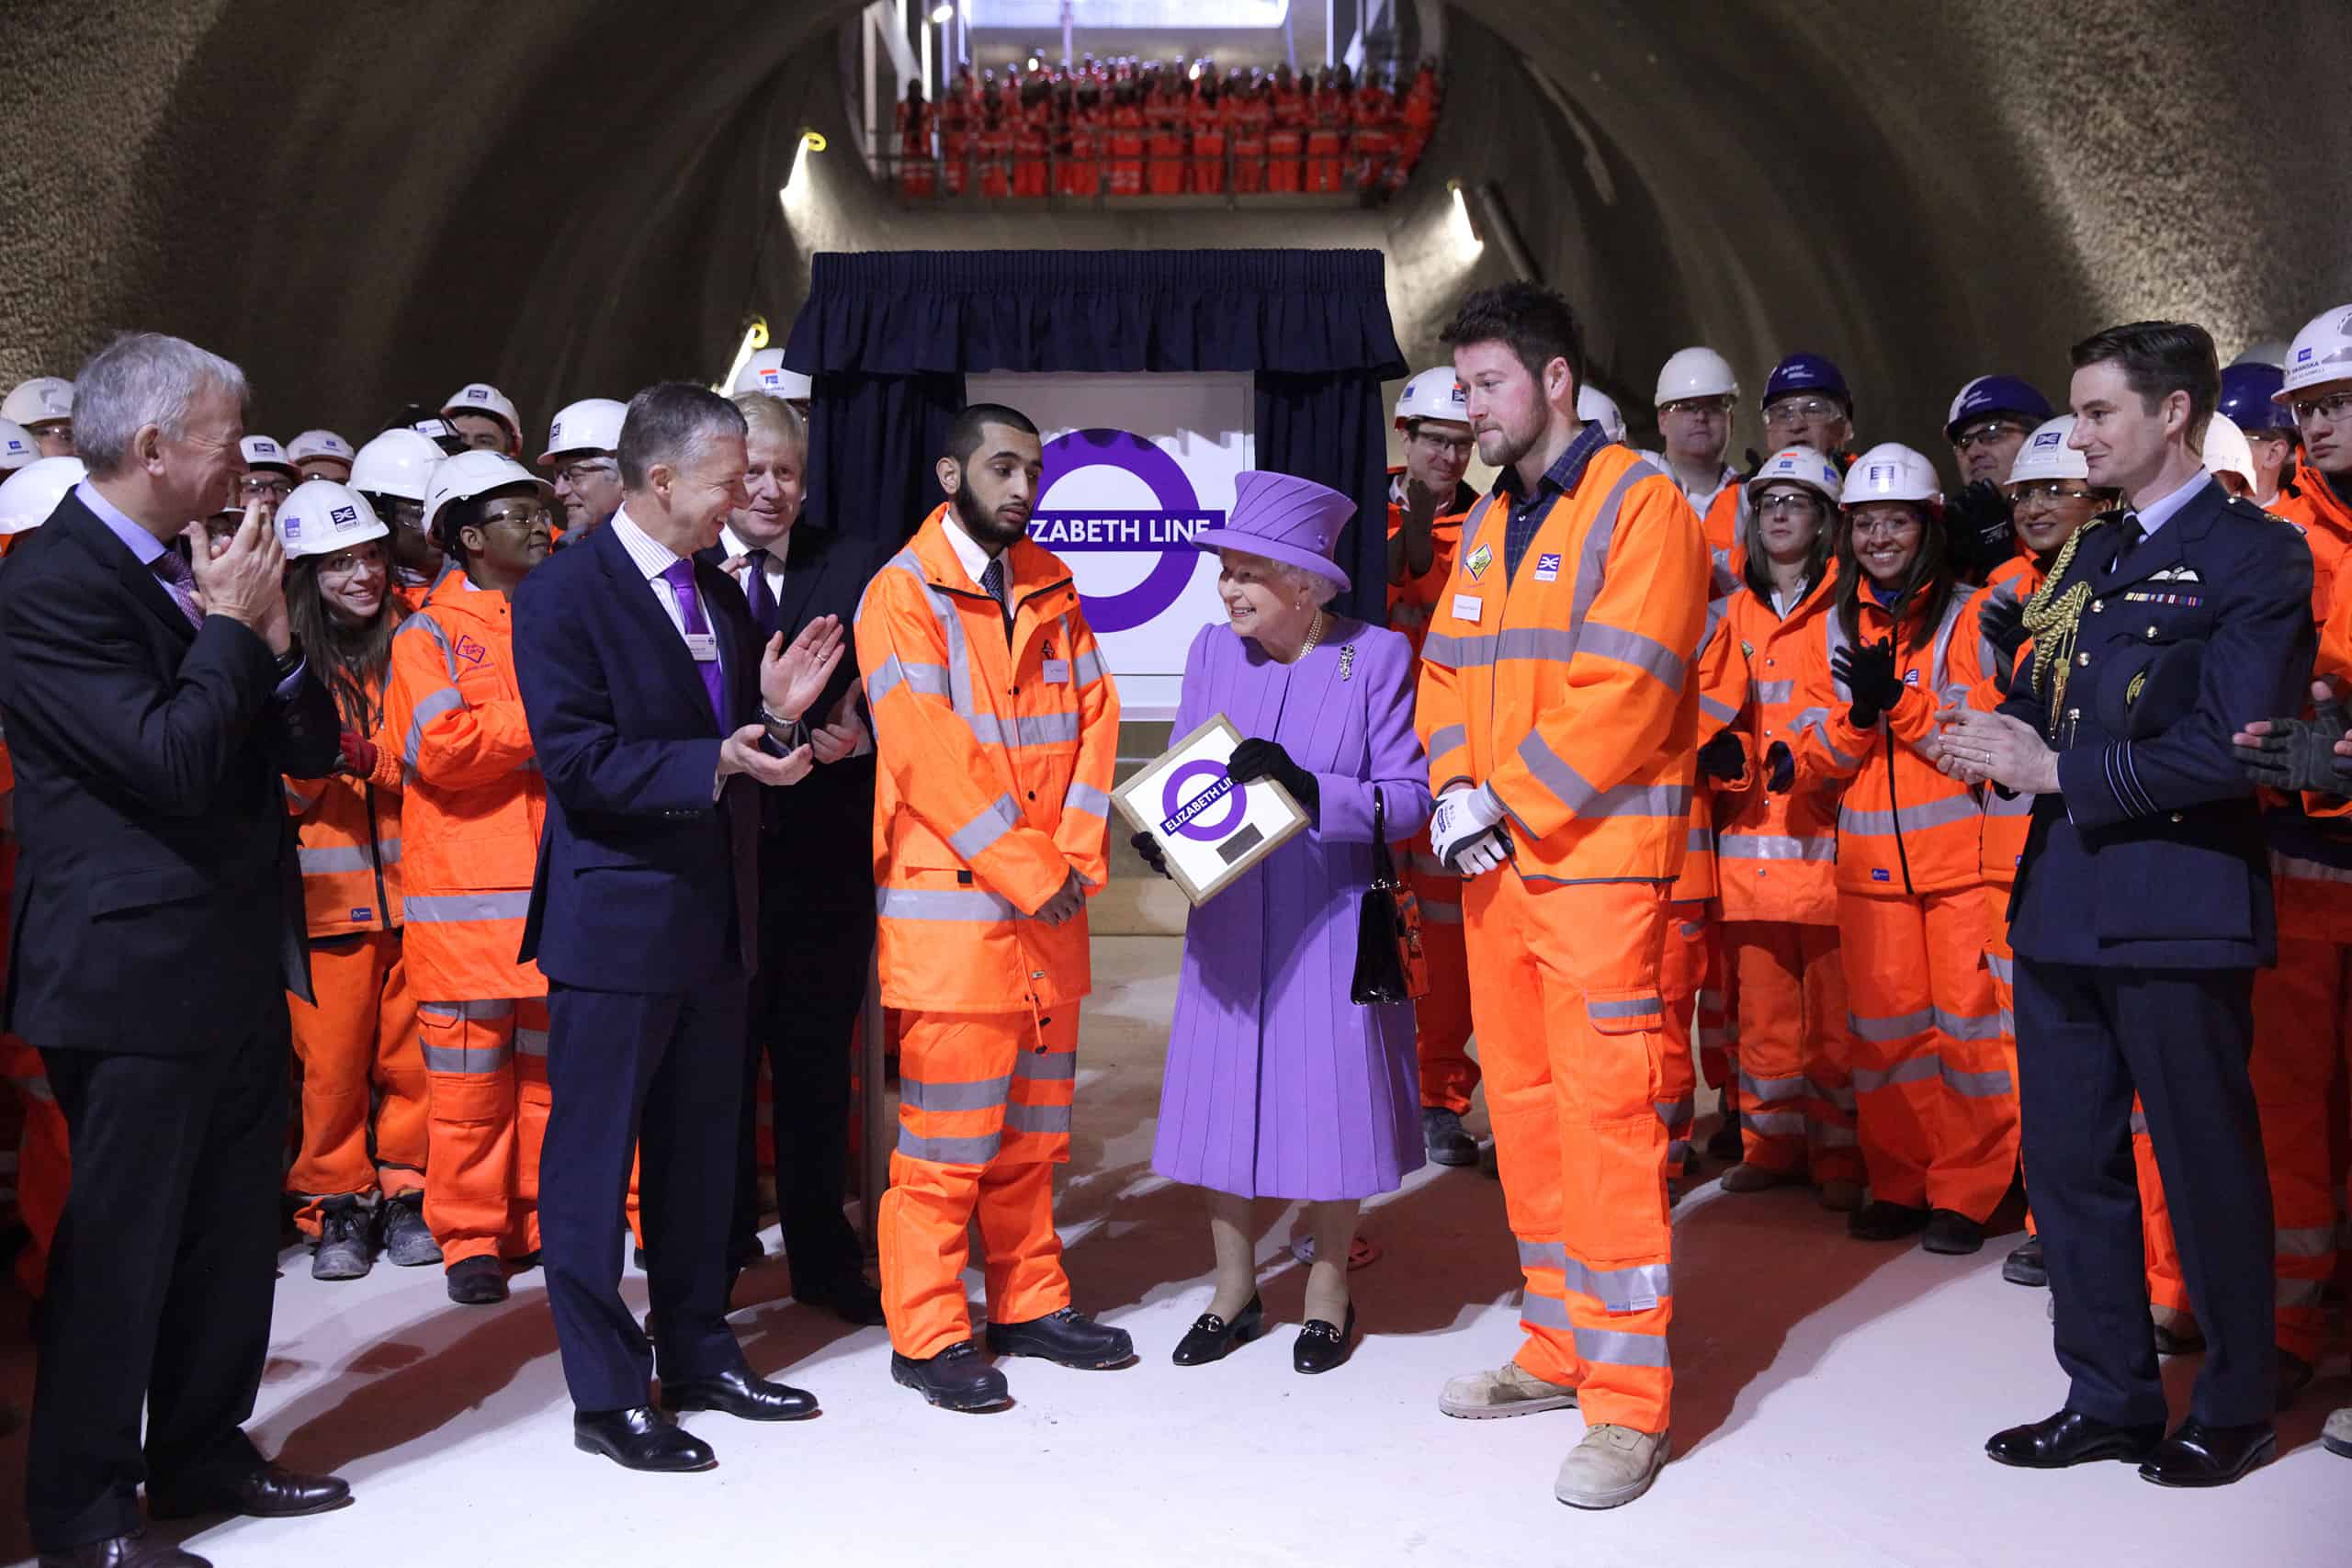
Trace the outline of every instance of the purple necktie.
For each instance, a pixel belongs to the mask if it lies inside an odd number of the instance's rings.
[[[684,632],[691,637],[707,636],[710,630],[699,602],[694,581],[694,562],[689,558],[681,558],[661,573],[673,588]],[[717,659],[695,661],[710,703],[714,717],[723,733],[727,728],[724,707],[722,670]]]
[[[167,547],[152,562],[152,569],[167,588],[191,625],[200,628],[206,615],[196,602],[194,575],[190,564],[174,548]]]

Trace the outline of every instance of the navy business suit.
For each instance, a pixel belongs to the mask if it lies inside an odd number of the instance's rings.
[[[2249,717],[2301,710],[2312,665],[2312,558],[2301,534],[2210,480],[2151,536],[2125,550],[2126,525],[2108,521],[2085,535],[2065,578],[2044,592],[2088,585],[2055,729],[2061,794],[2040,795],[2011,901],[2024,1152],[2055,1302],[2055,1353],[2072,1381],[2066,1406],[2110,1424],[2157,1424],[2167,1417],[2150,1326],[2130,1119],[2134,1090],[2143,1101],[2192,1302],[2209,1344],[2189,1413],[2210,1426],[2267,1422],[2274,1405],[2272,1211],[2249,1072],[2252,969],[2276,961],[2275,915],[2258,803],[2231,749],[2230,735]],[[2055,668],[2020,686],[2002,709],[2050,737]]]
[[[661,1374],[672,1382],[742,1370],[743,1357],[724,1320],[736,1127],[742,1090],[746,988],[756,949],[757,784],[737,774],[713,797],[722,732],[686,644],[611,525],[532,570],[514,595],[515,673],[548,790],[548,810],[521,955],[536,959],[550,983],[549,1113],[539,1177],[543,1259],[567,1383],[578,1409],[596,1413],[645,1404],[655,1359],[617,1292],[630,1150],[638,1148]],[[695,591],[720,649],[729,730],[756,720],[758,650],[741,593],[720,571],[698,564]]]

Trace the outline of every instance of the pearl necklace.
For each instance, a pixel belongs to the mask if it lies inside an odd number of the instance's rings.
[[[1325,613],[1318,608],[1307,634],[1291,662],[1301,660],[1318,645],[1325,631],[1327,624]]]

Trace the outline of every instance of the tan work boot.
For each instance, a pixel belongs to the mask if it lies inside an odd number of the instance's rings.
[[[1576,1387],[1542,1380],[1512,1360],[1491,1371],[1480,1371],[1449,1380],[1441,1395],[1440,1407],[1442,1413],[1458,1418],[1479,1419],[1512,1417],[1574,1406],[1577,1398]]]
[[[2335,1410],[2327,1419],[2323,1428],[2323,1444],[2328,1451],[2343,1457],[2352,1458],[2352,1405]]]
[[[1555,1497],[1568,1506],[1588,1509],[1611,1509],[1634,1500],[1646,1492],[1669,1455],[1668,1434],[1647,1434],[1622,1426],[1600,1424],[1589,1427],[1585,1438],[1566,1457],[1555,1478]]]
[[[1777,1170],[1751,1163],[1744,1162],[1729,1167],[1718,1179],[1723,1190],[1735,1193],[1753,1193],[1792,1183],[1802,1179],[1797,1172]]]
[[[1817,1200],[1821,1207],[1831,1212],[1851,1213],[1860,1209],[1862,1197],[1862,1188],[1860,1182],[1845,1179],[1832,1179],[1821,1182],[1817,1190]]]

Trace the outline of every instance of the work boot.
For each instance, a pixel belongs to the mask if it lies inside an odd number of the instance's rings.
[[[2336,1409],[2328,1416],[2323,1430],[2323,1445],[2329,1451],[2342,1457],[2352,1458],[2352,1405]]]
[[[1803,1179],[1797,1172],[1779,1170],[1744,1161],[1728,1168],[1718,1179],[1723,1190],[1735,1193],[1753,1193],[1796,1182]]]
[[[1491,1371],[1484,1371],[1454,1378],[1445,1384],[1440,1399],[1440,1410],[1447,1416],[1466,1419],[1486,1419],[1512,1417],[1574,1406],[1578,1400],[1576,1387],[1544,1381],[1512,1360]]]
[[[1882,1241],[1904,1239],[1925,1229],[1930,1222],[1930,1210],[1925,1206],[1914,1207],[1875,1199],[1853,1213],[1848,1223],[1849,1235],[1858,1239]]]
[[[450,1265],[447,1271],[446,1283],[448,1300],[458,1304],[493,1304],[505,1301],[508,1293],[503,1264],[495,1256],[477,1255]]]
[[[974,1342],[967,1338],[927,1359],[914,1359],[892,1352],[891,1373],[894,1382],[920,1392],[929,1404],[961,1413],[990,1410],[1010,1403],[1009,1384],[1003,1374],[980,1360]]]
[[[383,1254],[394,1266],[415,1267],[442,1262],[443,1255],[422,1214],[423,1192],[419,1189],[387,1196],[380,1209],[379,1218]]]
[[[1735,1162],[1742,1159],[1743,1145],[1738,1112],[1727,1110],[1723,1115],[1716,1129],[1710,1136],[1704,1147],[1707,1156],[1719,1161]]]
[[[1860,1183],[1849,1179],[1830,1179],[1820,1183],[1816,1191],[1817,1201],[1823,1209],[1836,1213],[1853,1213],[1861,1206],[1862,1190]]]
[[[989,1323],[985,1333],[989,1349],[998,1356],[1034,1356],[1080,1370],[1106,1370],[1125,1365],[1136,1359],[1130,1336],[1124,1330],[1101,1325],[1073,1308],[1066,1307],[1037,1318],[1017,1323]]]
[[[1446,1108],[1423,1106],[1420,1112],[1427,1158],[1432,1163],[1451,1167],[1465,1167],[1477,1164],[1479,1156],[1478,1144],[1465,1132],[1459,1113]]]
[[[339,1196],[324,1200],[321,1204],[318,1236],[313,1246],[312,1278],[322,1280],[348,1280],[363,1278],[370,1271],[371,1260],[368,1240],[368,1218],[354,1196]]]
[[[1966,1215],[1951,1210],[1939,1208],[1931,1211],[1922,1239],[1922,1247],[1928,1252],[1949,1256],[1972,1255],[1981,1250],[1984,1244],[1984,1231],[1982,1225]]]
[[[2001,1272],[2004,1280],[2022,1286],[2047,1289],[2049,1280],[2041,1242],[2038,1236],[2030,1236],[2024,1243],[2010,1252],[2004,1260]]]
[[[1667,1460],[1670,1445],[1668,1434],[1647,1434],[1615,1424],[1590,1425],[1583,1440],[1565,1459],[1555,1479],[1555,1497],[1568,1506],[1588,1509],[1612,1509],[1645,1494]]]
[[[2191,1314],[2165,1306],[2152,1305],[2150,1310],[2154,1348],[2161,1356],[2176,1356],[2202,1350],[2207,1343],[2197,1321]]]

